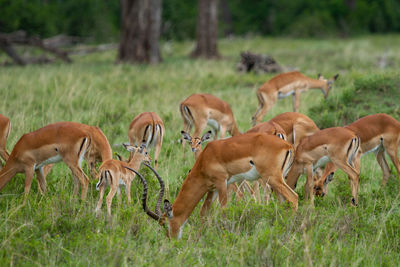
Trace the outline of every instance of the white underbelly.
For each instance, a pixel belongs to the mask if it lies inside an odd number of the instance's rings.
[[[373,153],[371,152],[375,153],[380,149],[382,145],[380,143],[379,145],[373,148],[372,149],[365,152],[363,152],[362,156],[366,155],[364,154]]]
[[[35,170],[39,169],[46,165],[56,163],[61,161],[62,159],[61,155],[57,155],[52,157],[51,157],[40,163],[35,166]]]
[[[278,92],[278,99],[282,99],[294,94],[296,92],[293,90],[285,93],[281,92]]]
[[[330,161],[330,158],[328,156],[324,156],[320,158],[317,162],[318,163],[313,164],[313,168],[314,172],[317,168],[319,168],[323,166]]]
[[[240,182],[244,180],[253,181],[259,179],[260,176],[254,165],[253,165],[249,171],[242,173],[236,174],[232,176],[228,179],[227,184],[235,183],[236,182]]]
[[[212,119],[208,119],[207,124],[216,131],[219,131],[220,130],[220,126],[218,122],[216,120]]]

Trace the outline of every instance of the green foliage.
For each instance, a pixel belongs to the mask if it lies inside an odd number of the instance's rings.
[[[96,217],[94,211],[98,198],[94,180],[90,182],[87,200],[83,201],[73,194],[73,181],[70,170],[62,163],[56,164],[47,178],[48,193],[42,197],[34,181],[27,203],[23,206],[24,175],[19,174],[9,182],[0,193],[0,265],[93,266],[162,266],[200,265],[213,266],[308,265],[321,266],[396,266],[400,260],[400,215],[399,182],[396,176],[390,178],[386,186],[381,186],[381,170],[373,155],[366,155],[362,160],[359,208],[350,207],[351,191],[347,177],[341,171],[337,172],[324,199],[317,198],[313,210],[304,199],[304,178],[300,178],[296,191],[299,195],[299,211],[293,212],[287,203],[280,203],[274,195],[269,204],[255,204],[247,193],[243,201],[230,200],[224,217],[218,203],[214,203],[207,217],[202,221],[199,216],[200,202],[186,223],[181,241],[165,239],[164,229],[144,214],[140,204],[142,186],[137,179],[132,184],[132,204],[127,204],[124,189],[121,203],[115,197],[112,207],[112,220],[107,219],[105,202],[100,216]],[[331,126],[357,118],[359,114],[387,112],[400,118],[396,111],[400,72],[400,35],[366,37],[344,40],[312,40],[280,38],[237,38],[220,40],[221,61],[190,60],[187,56],[194,42],[168,42],[161,45],[164,62],[158,66],[114,64],[116,50],[73,57],[75,63],[2,68],[0,72],[0,112],[12,120],[12,129],[6,146],[10,151],[22,134],[56,121],[75,121],[100,126],[112,144],[126,143],[129,123],[139,112],[156,111],[164,121],[166,129],[160,159],[159,172],[167,184],[166,197],[173,202],[194,160],[187,146],[185,160],[178,140],[183,125],[178,106],[181,100],[194,93],[203,92],[212,93],[230,103],[240,130],[247,130],[257,106],[256,89],[274,75],[238,74],[234,68],[241,50],[246,49],[257,52],[270,51],[282,65],[294,67],[312,78],[321,73],[327,77],[341,73],[326,101],[318,90],[303,93],[300,111],[309,115],[322,127],[325,114],[333,114]],[[157,180],[150,172],[141,168],[149,184],[149,206],[154,207],[159,188]],[[284,99],[277,102],[263,120],[267,120],[280,113],[293,110],[291,99]],[[379,69],[376,60],[385,53],[390,63],[386,69]],[[128,153],[119,147],[112,148],[126,157]],[[342,102],[347,104],[341,110],[337,108]],[[370,110],[364,110],[363,105],[370,105]],[[397,173],[390,162],[393,173]],[[391,107],[385,103],[396,104]]]

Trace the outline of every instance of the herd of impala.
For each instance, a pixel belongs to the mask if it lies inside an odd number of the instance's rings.
[[[120,186],[126,186],[127,201],[131,202],[130,189],[132,180],[138,175],[144,187],[142,202],[143,208],[149,216],[167,227],[167,236],[179,238],[186,221],[202,198],[206,195],[200,214],[204,216],[217,195],[222,209],[226,206],[230,193],[235,192],[240,197],[245,189],[254,195],[255,201],[260,201],[259,182],[264,189],[265,198],[269,197],[271,187],[280,199],[286,199],[296,210],[298,206],[298,196],[294,190],[300,175],[305,173],[307,177],[305,188],[306,195],[312,206],[314,195],[324,196],[337,168],[342,169],[349,177],[352,192],[351,205],[357,206],[360,174],[360,159],[363,154],[373,151],[383,172],[383,185],[388,181],[390,170],[385,159],[385,151],[389,155],[399,175],[400,165],[397,153],[400,137],[400,123],[389,115],[377,114],[364,117],[345,127],[337,127],[320,130],[310,118],[297,112],[300,104],[300,94],[310,89],[320,89],[326,98],[338,75],[328,80],[318,74],[318,79],[312,79],[298,72],[290,72],[277,75],[260,87],[257,92],[259,107],[252,118],[253,127],[243,134],[239,131],[229,104],[210,94],[193,94],[180,103],[180,112],[183,120],[182,143],[183,149],[186,141],[191,145],[196,161],[183,183],[174,204],[164,198],[164,182],[156,171],[165,129],[162,119],[155,112],[145,112],[135,117],[130,125],[128,134],[130,143],[123,146],[131,153],[129,159],[113,159],[110,144],[100,128],[73,122],[57,122],[23,135],[18,141],[9,155],[6,149],[6,141],[11,131],[11,123],[7,117],[0,115],[0,155],[6,163],[0,171],[0,191],[18,173],[25,173],[25,198],[29,192],[35,172],[41,193],[46,193],[46,177],[55,162],[63,161],[70,168],[74,181],[74,193],[78,194],[81,185],[81,199],[86,197],[89,181],[81,166],[83,158],[87,161],[91,176],[98,180],[96,188],[101,191],[95,213],[100,212],[106,187],[111,186],[106,199],[108,215],[111,215],[112,200],[116,193],[120,198]],[[142,163],[156,175],[161,187],[154,212],[147,207],[147,181],[138,171]],[[263,117],[277,100],[292,95],[294,112],[283,113],[266,122],[260,123]],[[148,150],[154,146],[154,168],[149,165],[151,160]],[[213,136],[214,140],[202,149],[202,145]],[[212,129],[202,135],[208,125]],[[96,162],[102,163],[97,172]],[[224,138],[227,131],[232,137]],[[194,126],[194,135],[189,134]],[[160,207],[163,202],[163,213]]]

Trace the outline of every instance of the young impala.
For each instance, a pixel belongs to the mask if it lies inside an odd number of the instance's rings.
[[[224,138],[227,131],[233,136],[240,134],[234,119],[233,113],[229,105],[229,104],[210,94],[193,94],[180,103],[180,112],[184,122],[184,131],[189,134],[193,126],[195,128],[193,136],[199,137],[208,124],[212,129],[215,140],[218,136],[218,132],[220,132],[220,138]],[[183,148],[185,143],[182,139]]]
[[[293,147],[288,143],[278,137],[262,133],[250,133],[232,137],[227,139],[218,140],[210,142],[205,148],[184,181],[175,201],[171,206],[168,200],[164,200],[164,214],[149,212],[146,206],[145,193],[143,204],[146,213],[162,225],[166,224],[168,228],[167,235],[174,238],[180,237],[184,224],[200,200],[207,194],[201,210],[201,215],[204,216],[211,204],[214,194],[217,192],[222,209],[226,207],[227,199],[227,184],[248,180],[252,181],[260,178],[266,180],[273,189],[291,203],[296,210],[298,203],[298,196],[285,182],[283,177],[287,172],[292,162],[293,152]],[[157,204],[163,197],[160,193]]]
[[[313,79],[308,77],[297,71],[296,71],[279,74],[274,77],[261,86],[257,91],[257,96],[259,104],[259,107],[252,118],[252,122],[253,126],[261,122],[262,119],[272,107],[278,99],[282,99],[292,95],[294,113],[299,110],[300,102],[300,96],[302,92],[306,92],[310,89],[320,89],[324,95],[325,98],[327,98],[333,83],[339,75],[338,74],[328,80],[318,74],[318,79]]]
[[[104,193],[106,186],[110,185],[111,188],[106,198],[107,208],[108,215],[111,216],[111,206],[113,198],[118,190],[118,196],[119,194],[119,186],[125,186],[127,197],[128,203],[132,202],[131,201],[131,196],[130,192],[131,188],[131,183],[136,175],[127,170],[125,167],[129,167],[138,171],[142,162],[147,162],[149,165],[151,160],[145,147],[145,144],[142,144],[140,148],[135,147],[130,145],[124,145],[127,150],[131,153],[130,159],[127,163],[122,161],[111,159],[104,162],[100,167],[100,177],[99,181],[96,186],[96,190],[100,190],[100,195],[98,203],[96,209],[96,213],[99,213],[102,205]]]
[[[81,168],[81,163],[86,152],[90,150],[91,142],[90,136],[84,131],[65,122],[59,122],[51,124],[32,132],[23,135],[18,141],[14,147],[4,167],[0,172],[0,190],[18,173],[25,173],[25,198],[28,194],[33,180],[34,172],[36,172],[40,191],[43,193],[46,191],[46,182],[43,175],[43,167],[48,164],[64,161],[72,172],[75,184],[74,193],[77,194],[79,189],[79,183],[82,185],[81,198],[85,199],[88,187],[88,179]]]
[[[385,158],[385,152],[387,152],[397,171],[397,175],[400,180],[400,165],[398,155],[398,149],[400,138],[400,123],[392,117],[386,114],[374,114],[362,118],[344,127],[354,132],[361,139],[361,149],[362,155],[372,152],[374,153],[383,173],[382,183],[385,185],[390,175],[390,169]],[[321,178],[315,182],[314,191],[316,195],[320,195],[322,196],[326,194],[328,184],[332,181],[334,173],[336,170],[335,164],[328,163]]]
[[[296,150],[294,162],[288,174],[286,181],[291,188],[295,189],[299,176],[306,171],[307,179],[305,187],[306,197],[310,198],[311,204],[313,204],[314,174],[315,170],[330,160],[339,168],[343,170],[349,177],[351,185],[353,197],[351,201],[352,205],[358,205],[359,174],[360,170],[359,165],[360,156],[359,151],[360,145],[360,141],[354,132],[342,127],[335,127],[318,131],[312,135],[302,139]]]
[[[160,153],[162,145],[164,132],[165,132],[164,124],[162,120],[156,113],[152,112],[145,112],[136,116],[132,121],[130,125],[128,134],[130,143],[132,145],[140,145],[143,141],[146,145],[146,148],[150,150],[153,146],[155,148],[154,155],[154,164],[156,169],[158,166],[158,157]]]
[[[2,159],[3,159],[5,163],[9,157],[9,153],[7,152],[6,145],[7,140],[11,130],[11,124],[10,120],[6,117],[0,114],[0,155]]]

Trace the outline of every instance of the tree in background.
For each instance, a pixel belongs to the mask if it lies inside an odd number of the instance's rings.
[[[219,57],[217,46],[218,28],[218,0],[198,0],[198,18],[197,23],[196,42],[196,46],[194,50],[191,54],[192,57],[217,58]]]
[[[161,26],[161,0],[121,0],[121,13],[122,15],[121,36],[118,55],[117,62],[136,63],[157,63],[161,61],[159,42]]]

